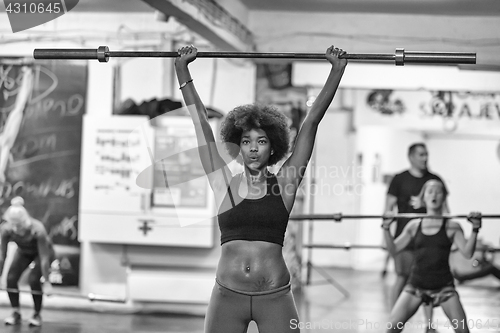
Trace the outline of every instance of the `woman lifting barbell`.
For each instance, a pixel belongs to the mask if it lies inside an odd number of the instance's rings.
[[[3,216],[5,222],[0,225],[1,242],[0,247],[0,281],[7,253],[8,243],[12,241],[17,244],[17,249],[15,253],[7,275],[7,286],[9,299],[13,310],[12,315],[4,320],[6,325],[17,325],[21,323],[21,317],[19,297],[18,286],[19,279],[24,271],[33,263],[29,277],[29,283],[33,293],[32,295],[34,303],[34,313],[29,322],[30,326],[41,326],[41,315],[43,295],[52,293],[52,286],[48,279],[49,275],[50,264],[55,257],[55,255],[51,241],[42,222],[31,217],[24,207],[24,200],[20,197],[16,197],[11,200],[11,206],[7,208]]]
[[[457,222],[442,218],[432,218],[426,217],[410,221],[405,227],[400,235],[394,240],[389,230],[394,218],[385,218],[382,225],[388,250],[393,254],[403,249],[413,240],[414,242],[415,258],[411,271],[408,283],[397,300],[391,312],[387,332],[401,332],[405,324],[416,312],[422,303],[441,306],[451,323],[456,323],[454,328],[456,332],[465,333],[469,332],[466,315],[454,285],[454,279],[449,266],[449,259],[451,247],[454,243],[464,256],[470,258],[474,254],[478,232],[481,226],[481,213],[473,212],[469,214],[468,220],[473,224],[473,230],[471,236],[466,240],[461,227]],[[446,196],[443,183],[434,179],[425,183],[418,197],[427,210],[428,215],[441,215]]]
[[[332,66],[326,83],[306,117],[297,136],[295,146],[291,154],[276,174],[269,173],[268,167],[277,163],[288,154],[288,128],[285,116],[271,106],[249,105],[239,106],[229,112],[221,128],[221,136],[232,158],[239,156],[244,167],[244,173],[233,176],[217,149],[205,108],[196,90],[187,65],[196,59],[197,49],[191,45],[180,49],[175,65],[180,88],[195,125],[202,163],[215,197],[218,208],[219,226],[221,230],[221,255],[216,274],[216,283],[213,289],[206,316],[205,333],[229,333],[246,331],[250,321],[255,321],[261,333],[282,333],[295,331],[290,323],[299,318],[291,291],[290,276],[282,252],[284,236],[297,190],[311,155],[318,126],[333,98],[348,60],[339,58],[346,52],[332,46],[327,49],[325,56]]]

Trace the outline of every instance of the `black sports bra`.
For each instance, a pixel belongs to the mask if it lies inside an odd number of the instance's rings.
[[[221,233],[221,245],[232,240],[264,241],[278,244],[283,246],[284,236],[287,226],[289,217],[289,213],[285,206],[281,196],[280,186],[275,175],[269,173],[267,180],[267,191],[264,197],[257,199],[245,199],[240,197],[238,193],[238,187],[241,182],[242,174],[233,177],[226,196],[223,201],[218,216]]]

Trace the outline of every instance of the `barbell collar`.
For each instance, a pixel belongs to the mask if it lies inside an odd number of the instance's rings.
[[[405,56],[405,52],[404,48],[396,48],[395,53],[395,65],[398,66],[404,66]]]
[[[100,46],[97,50],[97,58],[99,62],[108,62],[109,60],[109,48],[106,46]]]

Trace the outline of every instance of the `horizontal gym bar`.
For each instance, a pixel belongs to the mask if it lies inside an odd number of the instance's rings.
[[[327,244],[303,244],[304,249],[305,248],[309,248],[328,249],[343,249],[347,250],[352,249],[380,249],[385,250],[386,248],[382,246],[378,245],[365,245],[347,244],[343,245]]]
[[[386,247],[378,245],[370,245],[354,244],[350,244],[346,243],[345,245],[333,244],[303,244],[302,247],[306,248],[329,249],[342,249],[346,250],[355,249],[377,249],[386,250]],[[500,252],[500,248],[493,248],[485,246],[476,246],[476,252]]]
[[[34,64],[34,60],[30,58],[2,58],[0,61],[0,65],[14,65],[29,66],[33,66]]]
[[[405,51],[404,48],[397,48],[394,54],[353,54],[347,53],[341,57],[349,60],[372,61],[394,61],[396,65],[403,65],[407,63],[448,64],[476,64],[476,53],[448,52],[437,52]],[[153,58],[175,57],[179,56],[177,52],[152,51],[109,51],[108,46],[101,46],[97,49],[35,49],[33,55],[35,59],[53,59],[60,60],[64,59],[97,60],[100,62],[108,62],[110,57],[155,57]],[[256,59],[260,58],[273,59],[295,59],[318,60],[325,59],[325,53],[269,53],[247,52],[197,52],[197,58],[245,58]]]
[[[468,218],[470,215],[451,215],[447,214],[439,215],[432,215],[413,213],[405,213],[395,214],[390,216],[386,215],[344,215],[341,213],[337,213],[333,214],[324,214],[302,215],[296,215],[290,216],[290,220],[334,220],[339,222],[343,219],[371,219],[396,218],[408,218],[412,219],[419,218],[446,218],[450,219],[457,218]],[[487,214],[485,215],[481,215],[481,218],[491,218],[496,219],[500,218],[500,215],[491,215]]]
[[[5,291],[12,293],[25,293],[35,295],[45,295],[48,297],[65,297],[82,299],[86,299],[92,301],[110,302],[117,303],[126,303],[126,300],[110,296],[93,294],[94,293],[89,293],[88,295],[84,295],[72,293],[61,293],[53,292],[55,293],[46,294],[41,291],[26,290],[9,288],[0,288],[0,290]]]
[[[335,213],[333,214],[299,214],[290,216],[289,220],[303,221],[307,220],[330,221],[340,222],[344,219],[376,219],[380,220],[386,218],[395,218],[393,219],[402,218],[410,219],[425,218],[432,218],[441,219],[445,218],[450,219],[465,219],[470,216],[465,214],[451,215],[447,214],[439,215],[432,215],[416,213],[402,213],[389,216],[383,215],[344,215],[341,213]],[[500,215],[489,214],[481,215],[481,219],[500,219]],[[169,227],[176,228],[179,226],[175,224],[151,224],[152,227]],[[197,225],[200,227],[207,227],[204,225]],[[189,227],[193,227],[196,225],[192,225]]]

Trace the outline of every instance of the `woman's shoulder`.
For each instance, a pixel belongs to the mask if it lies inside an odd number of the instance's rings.
[[[240,172],[240,173],[231,174],[231,179],[229,179],[229,184],[226,184],[226,190],[228,186],[229,185],[233,185],[241,183],[242,180],[244,176],[244,172]]]
[[[418,218],[417,218],[409,221],[405,227],[410,233],[413,237],[414,236],[420,224],[422,219]]]
[[[267,172],[267,177],[270,178],[276,178],[277,176],[277,172],[273,172],[269,170]]]
[[[13,231],[12,224],[9,222],[7,221],[5,221],[0,224],[0,234],[3,235],[10,235]]]
[[[446,223],[446,228],[451,231],[457,231],[462,230],[461,224],[459,222],[452,220],[447,220]]]
[[[32,218],[31,223],[32,221],[32,227],[31,225],[32,231],[32,232],[36,234],[38,236],[43,236],[47,235],[47,231],[44,224],[40,221],[36,219]]]
[[[282,177],[281,176],[279,173],[275,173],[268,171],[267,176],[268,181],[270,185],[277,184],[281,186],[286,185],[286,178]]]
[[[409,228],[410,227],[414,228],[418,226],[422,221],[422,218],[413,218],[415,219],[411,219],[407,224]]]

